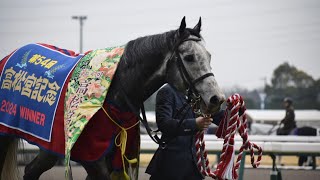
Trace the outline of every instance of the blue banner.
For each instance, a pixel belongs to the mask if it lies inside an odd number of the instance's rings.
[[[29,44],[15,51],[7,61],[1,74],[0,81],[0,124],[26,133],[43,140],[50,142],[51,140],[51,132],[57,107],[64,84],[69,74],[77,63],[82,58],[83,54],[76,56],[70,56],[60,52],[38,44]]]

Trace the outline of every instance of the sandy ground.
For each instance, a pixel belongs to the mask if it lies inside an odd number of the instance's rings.
[[[320,174],[320,170],[281,170],[283,180],[319,180]],[[270,169],[260,168],[261,169],[256,169],[248,168],[250,169],[245,169],[244,174],[244,180],[270,180]],[[52,169],[44,173],[40,178],[40,180],[63,180],[64,178],[64,167],[61,166],[57,166]],[[85,171],[82,167],[78,166],[72,168],[73,174],[73,179],[76,180],[84,180],[86,176],[86,172]],[[148,180],[150,176],[149,175],[144,173],[145,169],[145,167],[141,167],[139,171],[139,180]],[[211,178],[206,178],[206,180],[208,180]],[[22,174],[20,174],[20,177],[22,177]]]
[[[283,169],[281,171],[283,180],[302,180],[300,179],[316,180],[320,179],[320,170],[312,170],[290,169],[285,169],[289,166],[296,166],[298,158],[294,156],[283,156],[281,162],[286,166],[282,166]],[[262,164],[263,168],[253,169],[254,168],[246,168],[244,172],[244,180],[253,180],[251,179],[260,180],[270,180],[270,173],[271,171],[270,166],[272,163],[271,159],[267,156],[263,156]],[[43,174],[40,178],[40,180],[64,180],[64,166],[56,166]],[[150,160],[152,156],[151,154],[143,154],[140,158],[139,180],[148,180],[150,176],[145,173],[145,169]],[[80,166],[72,166],[73,178],[75,180],[84,180],[86,176],[85,170]],[[23,175],[24,166],[19,166],[21,180]],[[210,162],[214,163],[216,158],[214,155],[209,156]],[[247,167],[250,165],[250,157],[247,155],[246,162]],[[318,166],[320,164],[320,160],[318,158],[317,162]],[[208,180],[211,178],[206,178]]]

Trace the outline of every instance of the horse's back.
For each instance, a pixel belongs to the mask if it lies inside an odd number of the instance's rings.
[[[307,126],[303,126],[305,127],[297,128],[297,135],[300,136],[317,136],[317,129],[312,127]]]

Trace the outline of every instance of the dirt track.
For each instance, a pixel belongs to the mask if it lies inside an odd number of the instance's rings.
[[[283,169],[281,171],[283,180],[318,180],[320,176],[320,171],[319,166],[317,170],[305,170],[289,169],[291,170]],[[249,168],[245,169],[243,180],[270,180],[270,176],[271,167],[270,167],[272,163],[271,158],[267,156],[263,156],[262,166],[269,166],[270,168],[261,168],[255,169]],[[44,173],[40,178],[40,180],[64,180],[64,166],[55,166],[54,168]],[[144,154],[140,156],[140,161],[139,180],[148,180],[150,176],[145,173],[145,168],[148,164],[153,154]],[[73,165],[72,168],[73,180],[84,180],[86,176],[86,172],[81,166]],[[296,166],[298,159],[296,156],[283,156],[282,161],[286,166],[284,167],[291,166]],[[216,156],[210,154],[209,158],[211,163],[216,160]],[[22,175],[24,170],[24,166],[20,166],[20,179],[22,179]],[[246,156],[246,161],[247,167],[250,163],[250,156]],[[318,166],[320,164],[320,159],[318,159],[317,162]],[[210,178],[205,179],[209,180]]]
[[[320,170],[282,170],[282,176],[283,180],[299,180],[303,179],[308,180],[318,180],[320,176]],[[253,169],[249,168],[251,169],[246,169],[244,173],[244,180],[270,180],[270,169]],[[40,180],[63,180],[64,178],[64,167],[62,166],[57,166],[52,169],[48,171],[41,176]],[[75,180],[84,180],[86,176],[86,173],[84,169],[80,166],[74,166],[73,168],[72,166],[73,178]],[[145,169],[144,167],[141,167],[139,172],[140,176],[139,180],[147,180],[149,179],[149,175],[144,173]],[[20,170],[21,174],[23,171],[23,167],[22,166]],[[210,178],[205,179],[209,180]]]

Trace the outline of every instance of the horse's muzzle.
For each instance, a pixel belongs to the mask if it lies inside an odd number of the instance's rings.
[[[211,97],[209,103],[209,105],[207,107],[208,112],[213,113],[219,111],[222,103],[225,102],[226,98],[225,100],[225,96],[219,96],[215,95]]]

